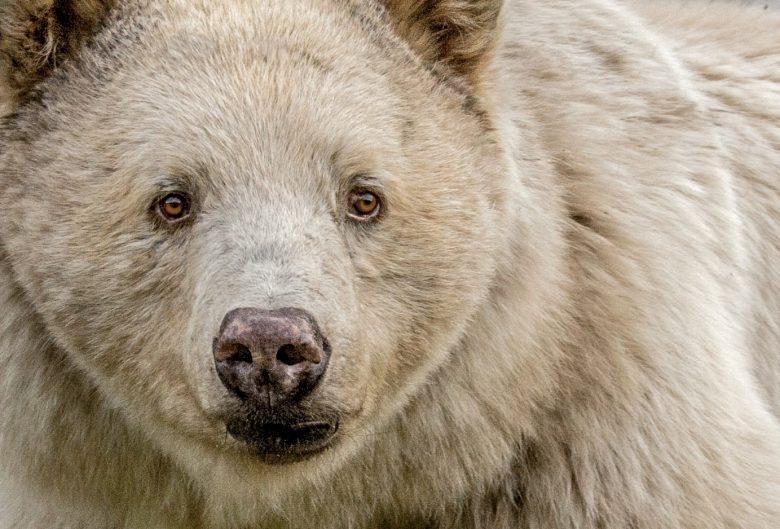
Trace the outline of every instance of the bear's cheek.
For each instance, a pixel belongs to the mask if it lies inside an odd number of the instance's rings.
[[[47,227],[34,235],[48,242],[38,245],[41,251],[19,260],[18,277],[33,298],[51,333],[73,361],[97,383],[100,392],[118,407],[142,421],[167,422],[174,416],[177,424],[196,429],[204,420],[191,394],[182,365],[182,340],[190,317],[189,310],[193,279],[187,266],[187,244],[183,241],[162,241],[129,220],[122,223],[75,222],[72,215],[63,215],[56,221],[47,222]],[[167,243],[173,251],[162,252]]]
[[[443,363],[462,333],[469,318],[488,290],[495,265],[488,253],[496,238],[493,213],[478,192],[466,189],[444,196],[428,195],[427,199],[413,200],[425,196],[422,192],[409,194],[404,202],[396,201],[384,224],[378,227],[370,237],[363,237],[352,256],[356,272],[356,290],[360,305],[361,327],[370,330],[366,338],[371,356],[371,394],[392,395],[411,394],[431,372]],[[386,398],[378,406],[403,402],[403,398]]]

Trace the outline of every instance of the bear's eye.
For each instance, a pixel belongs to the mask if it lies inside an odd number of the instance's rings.
[[[157,205],[157,210],[162,218],[169,222],[177,222],[185,219],[189,216],[191,208],[191,199],[186,194],[180,193],[171,193],[160,199]]]
[[[361,190],[357,190],[350,193],[349,198],[349,216],[355,220],[364,221],[370,220],[376,218],[379,214],[381,210],[381,200],[378,195],[369,191]]]

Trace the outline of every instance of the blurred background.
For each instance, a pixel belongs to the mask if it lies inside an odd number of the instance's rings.
[[[741,3],[748,4],[752,4],[761,5],[767,7],[780,8],[780,0],[737,0]]]
[[[730,0],[734,3],[748,4],[757,5],[768,8],[780,8],[780,0]]]

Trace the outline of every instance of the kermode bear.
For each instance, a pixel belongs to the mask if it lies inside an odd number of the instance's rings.
[[[780,12],[714,3],[610,0],[0,0],[0,529],[777,529],[780,525]]]

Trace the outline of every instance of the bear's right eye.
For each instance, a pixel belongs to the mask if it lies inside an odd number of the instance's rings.
[[[157,204],[157,210],[160,216],[169,223],[174,223],[182,221],[189,217],[191,210],[191,200],[189,196],[183,193],[170,193],[159,200]]]

